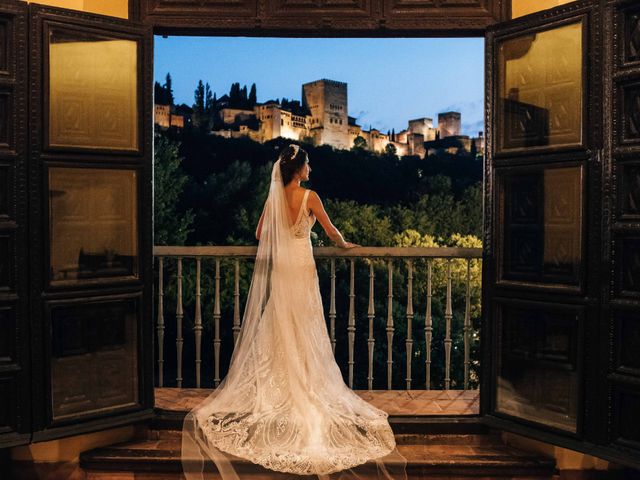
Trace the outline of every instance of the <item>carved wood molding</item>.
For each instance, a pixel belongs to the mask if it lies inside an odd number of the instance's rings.
[[[154,27],[157,33],[226,34],[237,34],[256,36],[273,34],[315,36],[345,36],[356,35],[391,36],[398,33],[420,35],[482,35],[486,27],[506,18],[507,9],[506,0],[230,0],[138,0],[142,21]]]

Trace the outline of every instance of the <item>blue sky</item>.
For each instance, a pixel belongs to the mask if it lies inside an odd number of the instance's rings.
[[[194,90],[199,79],[209,83],[218,96],[228,92],[232,82],[239,82],[241,86],[256,83],[258,102],[285,97],[289,99],[301,100],[301,84],[322,78],[348,82],[348,114],[356,118],[359,124],[368,129],[370,125],[384,132],[393,128],[398,132],[406,127],[409,119],[429,116],[437,124],[437,113],[454,109],[462,113],[462,133],[476,136],[479,130],[483,130],[484,40],[480,38],[339,38],[164,37],[156,36],[155,41],[155,78],[163,84],[167,72],[171,73],[176,102],[192,105]]]

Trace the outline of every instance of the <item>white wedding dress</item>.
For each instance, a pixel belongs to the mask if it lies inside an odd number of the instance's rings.
[[[183,433],[183,463],[185,474],[192,473],[193,465],[184,460],[188,450],[192,454],[196,444],[202,457],[213,460],[223,478],[239,478],[229,454],[243,458],[272,470],[298,475],[316,475],[323,477],[375,460],[380,478],[405,478],[404,469],[386,413],[363,400],[346,385],[334,358],[325,320],[310,236],[316,218],[307,208],[308,189],[292,227],[277,161],[275,165],[255,267],[240,335],[236,344],[228,374],[218,388],[185,418]],[[393,476],[388,467],[392,451],[394,468],[401,464],[402,474]]]

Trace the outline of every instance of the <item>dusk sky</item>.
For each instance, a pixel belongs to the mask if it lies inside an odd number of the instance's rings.
[[[176,103],[193,104],[194,90],[199,79],[208,82],[218,97],[228,92],[233,81],[249,87],[256,82],[258,102],[279,98],[301,100],[301,84],[323,78],[348,82],[348,112],[365,130],[371,126],[385,132],[394,128],[397,133],[406,128],[408,120],[423,117],[433,118],[437,126],[437,113],[450,110],[460,111],[462,115],[462,134],[476,136],[479,130],[483,130],[484,42],[483,38],[336,38],[164,37],[155,36],[155,79],[163,84],[167,72],[171,73]]]

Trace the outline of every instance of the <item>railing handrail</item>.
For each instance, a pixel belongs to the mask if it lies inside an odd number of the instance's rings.
[[[482,248],[448,247],[355,247],[351,249],[345,249],[337,247],[313,247],[314,256],[318,258],[335,257],[360,258],[482,258]],[[244,258],[255,257],[257,252],[257,246],[154,246],[153,252],[155,257],[223,257]]]

